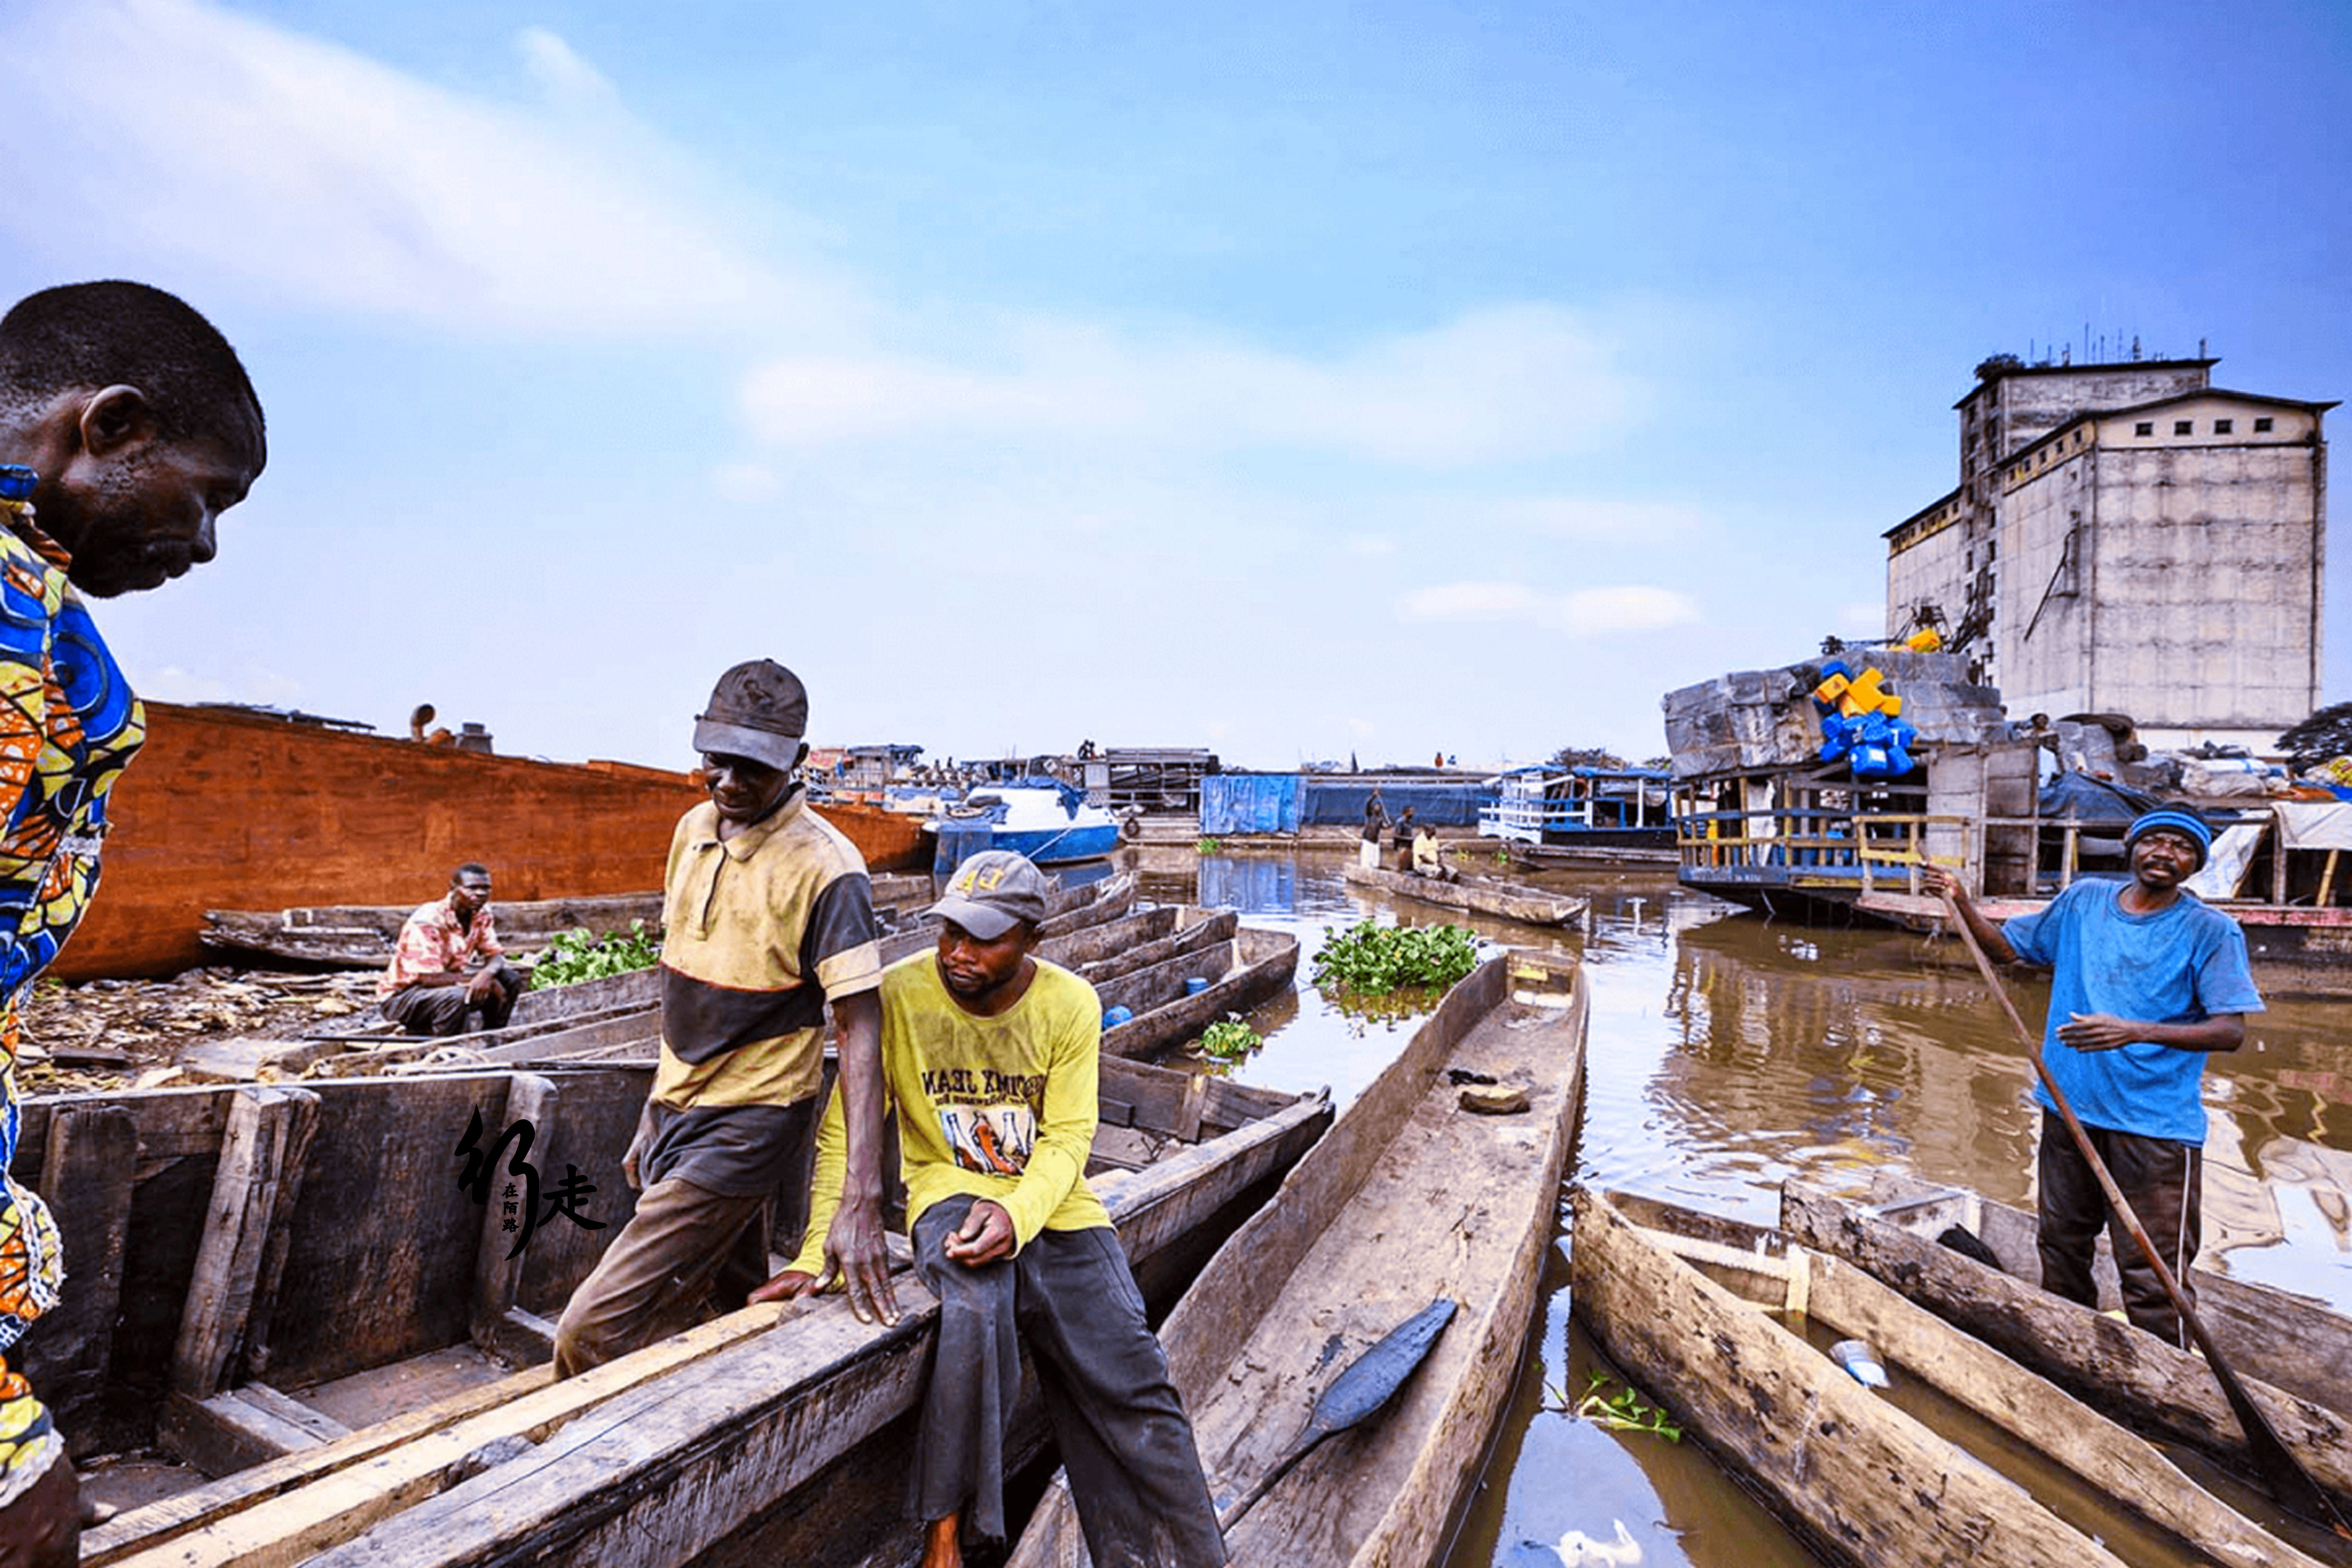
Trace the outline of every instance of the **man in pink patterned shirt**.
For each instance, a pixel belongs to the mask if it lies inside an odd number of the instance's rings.
[[[503,1027],[527,980],[521,972],[505,961],[491,917],[492,880],[487,867],[470,861],[453,871],[449,892],[442,899],[422,905],[404,922],[390,965],[377,985],[383,1015],[414,1036],[449,1037],[468,1031],[470,1016],[479,1014],[481,1029]]]

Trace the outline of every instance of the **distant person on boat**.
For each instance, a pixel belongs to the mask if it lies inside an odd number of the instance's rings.
[[[922,1568],[960,1568],[964,1515],[983,1537],[1005,1537],[1003,1450],[1026,1353],[1033,1358],[1093,1561],[1172,1568],[1214,1568],[1227,1561],[1192,1434],[1115,1230],[1083,1175],[1097,1124],[1101,1003],[1087,981],[1033,954],[1047,904],[1045,877],[1019,853],[992,849],[965,860],[933,911],[943,921],[938,948],[892,964],[882,980],[884,1072],[898,1123],[915,1265],[941,1301],[939,1332],[908,1489],[909,1510],[927,1527]],[[843,1169],[841,1105],[837,1096],[825,1115],[812,1194],[811,1236],[818,1235],[839,1194]],[[830,1267],[813,1245],[753,1296],[786,1300],[824,1288]]]
[[[469,861],[454,869],[446,896],[420,906],[403,922],[390,963],[377,983],[382,1012],[411,1036],[445,1037],[504,1027],[528,981],[524,973],[506,960],[495,929],[492,909],[493,879],[487,867]]]
[[[798,677],[773,660],[740,663],[722,675],[693,732],[711,799],[686,813],[674,834],[666,873],[661,1049],[656,1077],[623,1171],[640,1193],[633,1216],[567,1305],[555,1333],[556,1374],[569,1377],[687,1327],[708,1307],[733,1310],[769,1276],[770,1202],[805,1165],[820,1110],[827,1004],[836,1026],[848,1131],[837,1213],[807,1231],[826,1266],[844,1276],[857,1318],[897,1321],[881,1215],[880,962],[868,874],[856,847],[810,807],[795,773],[806,757],[807,695]]]
[[[62,1269],[57,1227],[40,1199],[7,1178],[16,1144],[16,1002],[73,931],[97,886],[109,792],[144,739],[144,713],[94,626],[82,599],[153,589],[215,557],[216,517],[242,500],[267,461],[263,410],[234,349],[205,320],[175,297],[140,284],[117,281],[65,286],[27,296],[0,319],[0,672],[10,698],[0,708],[0,994],[7,998],[0,1032],[0,1356],[9,1352],[30,1322],[58,1301]],[[58,1566],[77,1562],[82,1507],[62,1437],[23,1377],[0,1360],[0,1560]]]
[[[1376,785],[1367,802],[1360,847],[1360,863],[1365,869],[1379,869],[1381,865],[1380,850],[1381,841],[1389,826],[1389,821],[1380,788]]]
[[[1414,821],[1416,809],[1409,805],[1394,821],[1391,843],[1394,870],[1409,873],[1412,868],[1412,845],[1415,829]]]
[[[1433,827],[1424,824],[1416,830],[1412,844],[1412,875],[1444,881],[1455,881],[1459,876],[1455,869],[1444,864],[1441,845]]]
[[[2046,1065],[2186,1295],[2199,1244],[2201,1149],[2207,1127],[2200,1086],[2208,1055],[2237,1049],[2244,1038],[2244,1014],[2264,1010],[2249,972],[2245,937],[2237,923],[2180,886],[2203,865],[2212,842],[2209,826],[2189,810],[2168,806],[2139,816],[2126,833],[2131,880],[2078,879],[2040,910],[1993,925],[1948,870],[1930,866],[1924,883],[1938,898],[1948,891],[1990,957],[2049,966],[2054,973],[2043,1049]],[[2036,1086],[2043,1118],[2038,1160],[2039,1247],[2044,1289],[2085,1305],[2096,1305],[2091,1268],[2095,1237],[2109,1221],[2104,1194],[2043,1089]],[[2126,1312],[2134,1324],[2185,1349],[2185,1330],[2159,1280],[2117,1224],[2113,1237]]]

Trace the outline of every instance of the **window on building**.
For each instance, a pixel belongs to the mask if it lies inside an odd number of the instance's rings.
[[[2233,432],[2233,421],[2230,419],[2216,419],[2213,426],[2213,433],[2217,435],[2228,435]]]
[[[2253,429],[2255,433],[2271,433],[2273,428],[2273,418],[2266,416],[2254,419]]]
[[[2154,424],[2151,420],[2145,422],[2137,422],[2135,426],[2135,436],[2142,437],[2152,437],[2154,432]]]
[[[2193,421],[2186,420],[2179,420],[2175,422],[2173,431],[2174,436],[2187,436],[2193,433]]]

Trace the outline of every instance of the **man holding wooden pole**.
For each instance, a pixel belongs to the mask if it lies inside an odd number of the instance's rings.
[[[2193,811],[2169,806],[2140,816],[2126,832],[2132,879],[2076,881],[2042,910],[1993,925],[1946,868],[1927,867],[1924,879],[1929,893],[1948,898],[1990,958],[2049,966],[2054,977],[2042,1051],[2047,1066],[2185,1293],[2199,1242],[2201,1146],[2206,1130],[2200,1086],[2207,1055],[2242,1044],[2245,1014],[2263,1010],[2239,926],[2182,888],[2210,849],[2210,830]],[[2037,1086],[2035,1098],[2045,1112],[2038,1159],[2039,1247],[2044,1289],[2085,1305],[2096,1305],[2091,1269],[2095,1237],[2110,1216],[2095,1175],[2057,1119],[2048,1091]],[[2134,1324],[2185,1348],[2188,1331],[2158,1278],[2126,1236],[2116,1234],[2115,1247],[2126,1312]]]

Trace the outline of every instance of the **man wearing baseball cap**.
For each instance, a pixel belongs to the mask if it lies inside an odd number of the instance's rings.
[[[2078,879],[2040,910],[1992,925],[1948,871],[1932,867],[1925,879],[1930,893],[1948,892],[1990,956],[2051,967],[2053,984],[2042,1051],[2048,1068],[2186,1294],[2199,1242],[2201,1146],[2206,1130],[2200,1082],[2209,1053],[2236,1050],[2244,1037],[2244,1015],[2264,1009],[2251,976],[2244,937],[2237,923],[2181,886],[2203,865],[2211,845],[2210,828],[2190,809],[2166,806],[2137,817],[2126,835],[2131,880]],[[2095,1237],[2110,1217],[2095,1177],[2038,1083],[2034,1095],[2045,1112],[2038,1159],[2039,1241],[2043,1289],[2085,1305],[2096,1305],[2091,1267]],[[2185,1349],[2186,1331],[2154,1271],[2117,1224],[2113,1239],[2126,1311],[2133,1323]]]
[[[965,860],[933,910],[943,921],[937,949],[896,963],[882,976],[884,1079],[898,1118],[916,1265],[942,1304],[909,1491],[909,1510],[927,1526],[922,1568],[960,1568],[963,1515],[982,1536],[1006,1536],[1002,1447],[1018,1390],[1024,1345],[1033,1357],[1093,1561],[1167,1568],[1213,1568],[1226,1560],[1191,1430],[1109,1217],[1083,1178],[1098,1117],[1100,1001],[1086,980],[1033,953],[1047,903],[1045,877],[1018,853],[989,850]],[[835,1097],[820,1136],[810,1234],[841,1197],[843,1107]],[[790,1268],[754,1293],[754,1300],[795,1297],[824,1287],[826,1261],[808,1245]]]
[[[810,809],[793,773],[806,754],[807,697],[799,679],[774,661],[755,659],[727,670],[694,730],[711,800],[688,811],[675,831],[666,873],[661,1049],[656,1075],[623,1171],[640,1193],[633,1216],[568,1303],[554,1338],[558,1376],[570,1376],[688,1326],[705,1303],[732,1310],[768,1276],[769,1201],[801,1171],[821,1106],[822,1039],[828,1002],[836,1027],[847,1133],[834,1204],[808,1231],[809,1247],[845,1279],[856,1316],[897,1321],[880,1215],[879,959],[867,871],[856,847]]]

